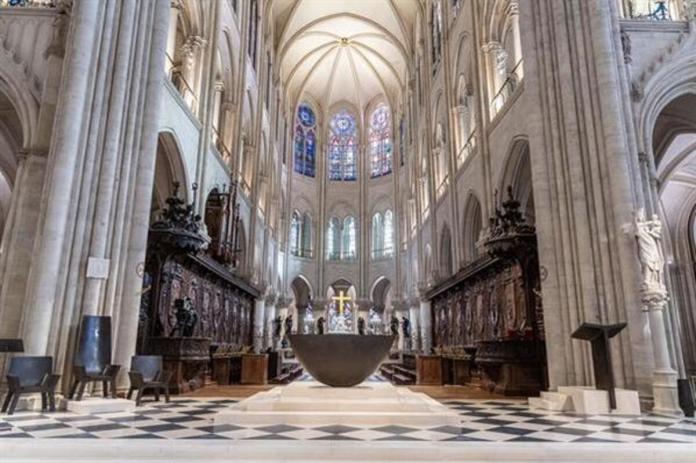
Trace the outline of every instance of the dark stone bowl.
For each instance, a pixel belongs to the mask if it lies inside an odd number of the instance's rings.
[[[350,387],[361,383],[377,370],[379,366],[387,356],[394,341],[394,336],[376,335],[334,334],[316,335],[307,335],[295,334],[289,337],[294,353],[305,368],[316,380],[326,385],[334,387]]]

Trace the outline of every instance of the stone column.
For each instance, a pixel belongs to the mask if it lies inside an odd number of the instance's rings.
[[[679,404],[677,384],[677,372],[672,368],[666,335],[665,312],[669,298],[665,290],[652,291],[648,289],[642,292],[641,298],[644,303],[648,313],[655,366],[653,374],[653,396],[654,402],[653,413],[674,416],[684,416]]]
[[[155,172],[157,143],[164,87],[162,73],[165,57],[163,51],[166,45],[167,23],[167,0],[158,0],[152,23],[152,37],[149,49],[149,59],[146,76],[140,77],[146,80],[146,91],[142,119],[143,123],[140,143],[134,147],[134,156],[137,160],[137,168],[132,180],[132,207],[128,225],[123,233],[127,236],[127,247],[120,259],[123,270],[119,283],[119,296],[115,305],[118,309],[119,315],[114,335],[114,362],[121,365],[128,365],[131,357],[135,352],[138,328],[144,264],[150,218],[150,201],[138,200],[142,198],[149,198],[152,193]],[[121,374],[119,387],[125,386],[126,374]]]
[[[82,1],[75,4],[72,15],[71,34],[72,42],[66,59],[63,77],[62,97],[59,102],[62,116],[56,118],[50,155],[53,159],[50,181],[45,190],[46,206],[41,231],[41,240],[33,255],[33,264],[27,291],[31,295],[23,315],[21,331],[26,353],[30,355],[45,355],[48,351],[50,332],[57,293],[56,277],[60,274],[69,215],[74,205],[70,200],[75,180],[81,171],[78,167],[79,153],[83,124],[87,119],[84,109],[88,98],[99,33],[99,20],[103,4],[96,1]]]
[[[432,318],[431,301],[422,299],[420,302],[419,317],[420,324],[419,328],[421,339],[421,352],[428,355],[432,350]]]
[[[419,313],[419,309],[417,305],[414,304],[409,307],[409,319],[411,322],[411,351],[418,351],[420,348],[420,330]]]
[[[264,349],[270,348],[273,349],[273,323],[276,316],[277,308],[276,309],[277,297],[274,295],[270,295],[266,300],[266,305],[264,327]]]
[[[166,49],[167,59],[165,59],[165,70],[168,75],[171,73],[176,52],[176,36],[178,19],[179,13],[182,7],[181,0],[172,0],[170,5],[169,18],[169,23]]]
[[[265,310],[265,299],[261,297],[255,301],[253,327],[253,345],[255,353],[259,353],[263,350],[264,336]]]

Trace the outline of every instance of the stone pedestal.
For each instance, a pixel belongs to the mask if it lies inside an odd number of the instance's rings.
[[[616,408],[612,410],[610,406],[610,399],[608,391],[596,389],[592,387],[559,387],[557,392],[542,392],[540,398],[529,398],[529,407],[555,411],[572,412],[585,415],[605,415],[612,414],[626,416],[637,416],[641,414],[639,398],[637,391],[621,389],[614,389],[616,401]]]

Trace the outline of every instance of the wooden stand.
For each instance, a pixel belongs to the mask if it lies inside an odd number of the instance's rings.
[[[572,334],[572,338],[589,341],[591,345],[593,364],[595,382],[597,389],[606,390],[609,395],[609,403],[612,410],[616,408],[615,382],[613,372],[611,353],[609,345],[609,339],[615,336],[628,325],[625,323],[610,325],[605,325],[590,323],[584,323]]]
[[[443,362],[441,356],[427,355],[418,355],[416,358],[417,385],[443,385]]]
[[[268,354],[246,354],[242,356],[242,365],[241,384],[264,385],[268,383]]]

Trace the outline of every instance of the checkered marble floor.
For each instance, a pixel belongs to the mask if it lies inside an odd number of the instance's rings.
[[[448,401],[444,403],[458,412],[462,420],[461,427],[441,426],[422,429],[402,426],[357,427],[340,425],[309,427],[283,425],[255,426],[214,425],[214,417],[217,412],[237,402],[231,399],[175,399],[169,404],[152,402],[146,403],[134,412],[85,415],[63,412],[44,414],[32,412],[19,412],[12,416],[0,415],[0,440],[22,438],[163,439],[294,440],[390,441],[527,442],[576,442],[661,443],[696,443],[696,421],[691,419],[680,420],[647,415],[641,417],[595,416],[583,416],[529,409],[522,401]]]

